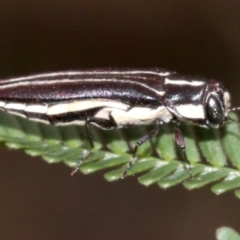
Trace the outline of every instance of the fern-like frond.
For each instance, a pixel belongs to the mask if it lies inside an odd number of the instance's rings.
[[[138,175],[139,182],[146,186],[156,183],[164,189],[183,183],[184,187],[190,190],[203,187],[208,184],[212,185],[211,190],[218,195],[227,191],[234,190],[237,197],[240,198],[240,133],[239,124],[232,122],[222,128],[214,130],[204,129],[187,125],[182,126],[186,144],[186,153],[192,169],[192,179],[189,178],[189,170],[184,162],[177,156],[179,155],[176,147],[171,124],[162,126],[159,134],[151,143],[147,143],[138,148],[138,160],[129,171],[129,175]],[[137,140],[149,131],[149,128],[137,127],[120,130],[104,131],[94,127],[91,130],[94,143],[94,148],[90,150],[85,130],[83,127],[72,126],[62,127],[58,127],[42,124],[1,112],[0,123],[0,141],[10,148],[21,149],[31,156],[41,156],[46,162],[53,163],[63,162],[74,168],[81,158],[86,158],[80,168],[81,171],[86,174],[105,169],[109,169],[103,176],[109,181],[114,181],[120,179],[127,163],[132,159],[131,152]],[[231,114],[231,118],[237,119],[236,114]]]

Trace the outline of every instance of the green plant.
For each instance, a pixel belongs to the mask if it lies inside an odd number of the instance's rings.
[[[189,171],[183,161],[179,160],[172,131],[173,126],[169,125],[164,125],[161,129],[160,133],[151,143],[147,143],[140,147],[138,153],[138,160],[129,171],[129,175],[137,175],[140,183],[146,186],[157,183],[160,188],[169,188],[181,183],[189,190],[200,188],[212,183],[211,190],[216,194],[220,194],[233,189],[235,194],[240,199],[240,131],[238,123],[232,122],[227,124],[222,128],[214,130],[204,129],[183,124],[182,128],[185,138],[188,159],[192,168],[193,178],[189,179]],[[91,131],[94,141],[94,148],[88,151],[89,145],[84,127],[71,126],[65,127],[56,127],[34,122],[2,112],[0,120],[0,141],[10,148],[21,149],[31,156],[40,156],[49,163],[54,163],[63,162],[74,168],[79,160],[88,153],[89,154],[80,167],[81,171],[86,174],[110,168],[104,175],[105,179],[109,181],[114,181],[121,178],[126,165],[132,157],[129,149],[134,146],[137,140],[147,132],[147,129],[140,127],[121,130],[105,131],[92,127]],[[231,114],[231,117],[237,119],[236,114]],[[156,155],[161,155],[161,158]]]

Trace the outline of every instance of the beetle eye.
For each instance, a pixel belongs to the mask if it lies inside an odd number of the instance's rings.
[[[210,96],[208,99],[206,106],[206,108],[207,118],[210,124],[217,125],[224,121],[225,117],[225,115],[219,99],[214,96]]]

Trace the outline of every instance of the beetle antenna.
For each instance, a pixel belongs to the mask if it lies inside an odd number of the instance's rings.
[[[240,107],[234,107],[229,109],[228,108],[228,112],[230,112],[239,111],[240,109]]]

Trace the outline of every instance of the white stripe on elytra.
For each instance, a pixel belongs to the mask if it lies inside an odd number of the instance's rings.
[[[110,79],[76,79],[72,80],[68,79],[61,79],[61,82],[58,81],[60,80],[50,80],[52,81],[44,80],[34,82],[34,85],[52,85],[56,83],[56,84],[63,83],[83,82],[85,81],[92,82],[110,82],[125,83],[129,83],[131,84],[143,86],[143,87],[155,92],[161,96],[165,95],[165,91],[159,91],[146,84],[135,81],[129,80]],[[0,86],[0,89],[11,88],[11,87],[20,86],[26,86],[32,83],[30,81],[22,82],[21,82],[4,85]]]
[[[46,114],[47,110],[47,105],[38,105],[36,104],[32,105],[28,105],[21,103],[5,103],[2,107],[8,111],[12,111],[11,112],[15,110],[15,111],[19,111],[35,113]],[[4,103],[3,101],[2,103]]]
[[[54,125],[59,126],[75,125],[85,125],[86,122],[81,120],[73,120],[75,121],[63,122],[58,122],[54,123]],[[96,124],[95,124],[95,125],[99,126]]]
[[[42,114],[46,114],[48,107],[47,105],[39,105],[36,104],[32,105],[27,105],[25,109],[26,112],[38,113]]]
[[[162,106],[156,109],[152,109],[141,107],[137,107],[133,108],[128,111],[120,109],[115,109],[109,108],[107,107],[100,110],[99,111],[94,117],[96,117],[109,120],[109,115],[111,112],[111,117],[113,118],[117,125],[117,127],[123,127],[126,125],[148,125],[157,121],[155,120],[159,120],[167,123],[167,122],[171,121],[172,117],[172,114],[164,107]],[[73,120],[75,121],[67,122],[59,122],[54,124],[57,125],[68,125],[72,124],[81,125],[85,124],[85,121],[79,120]],[[93,122],[92,124],[96,125],[101,128],[98,124]]]
[[[9,79],[10,80],[1,80],[1,83],[18,82],[18,81],[35,80],[43,78],[59,77],[65,76],[67,77],[81,75],[89,75],[91,78],[91,75],[108,75],[110,76],[115,74],[118,75],[124,75],[128,74],[132,75],[137,74],[147,74],[155,76],[167,76],[175,72],[169,72],[167,71],[161,72],[146,70],[147,71],[141,70],[132,70],[114,71],[116,70],[110,71],[112,70],[106,71],[95,70],[97,71],[92,70],[94,71],[73,71],[59,72],[47,73],[41,74],[37,74],[29,76],[22,77]]]
[[[9,109],[16,110],[24,111],[26,107],[26,104],[18,103],[6,103],[4,107],[5,109]]]
[[[127,125],[148,125],[152,123],[155,123],[157,119],[158,120],[165,122],[169,122],[172,118],[172,114],[164,107],[162,106],[155,109],[140,107],[135,107],[128,111],[126,111],[118,109],[111,111],[111,115],[114,120],[119,127]]]
[[[205,118],[205,114],[203,105],[183,104],[185,105],[177,105],[176,108],[177,112],[180,116],[181,117],[189,119],[203,119]]]
[[[23,118],[27,118],[37,122],[41,122],[46,124],[50,124],[48,123],[50,122],[44,119],[42,119],[36,116],[28,116],[27,113],[29,112],[25,111],[20,112],[19,113],[17,109],[12,109],[8,108],[10,109],[5,109],[8,113],[19,116]]]
[[[69,112],[73,112],[80,111],[89,110],[94,108],[103,107],[110,107],[110,108],[126,110],[129,108],[129,105],[117,101],[109,100],[97,100],[94,99],[90,100],[83,100],[70,102],[64,103],[59,103],[55,105],[49,106],[47,111],[47,115],[56,115]]]
[[[197,86],[201,86],[205,84],[207,83],[203,81],[201,81],[194,80],[188,81],[179,79],[179,80],[172,79],[166,78],[165,80],[165,84],[174,85],[186,85]]]
[[[0,107],[4,107],[6,103],[7,102],[0,101]]]
[[[99,100],[87,100],[83,101],[78,101],[67,103],[59,104],[48,107],[47,106],[32,104],[34,105],[27,105],[19,103],[7,103],[4,108],[9,112],[13,114],[18,115],[22,117],[27,117],[27,112],[44,114],[51,115],[56,115],[69,112],[76,111],[83,111],[89,109],[98,107],[102,107],[93,117],[109,120],[109,114],[113,118],[116,123],[118,127],[122,127],[126,125],[146,125],[154,123],[158,120],[165,122],[169,122],[172,118],[172,114],[168,111],[166,107],[162,106],[155,109],[144,107],[134,107],[129,109],[129,105],[118,102]],[[72,124],[81,125],[86,124],[84,120],[75,120],[68,122],[60,122],[54,124],[56,125],[67,125]],[[49,123],[48,121],[32,116],[28,117],[33,120],[45,123]],[[96,122],[92,124],[98,125]],[[25,111],[26,115],[23,115]]]
[[[35,105],[37,104],[32,105],[28,105],[20,103],[10,103],[0,102],[0,107],[3,107],[7,112],[24,118],[28,118],[38,122],[49,124],[50,123],[46,120],[33,116],[28,117],[28,113],[33,113],[46,114],[47,110],[47,105]]]

